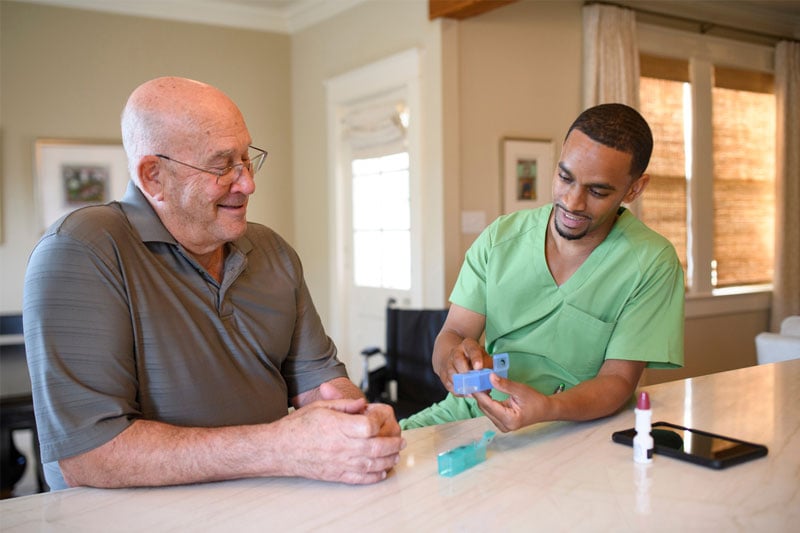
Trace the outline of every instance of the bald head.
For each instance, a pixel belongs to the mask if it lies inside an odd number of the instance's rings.
[[[202,147],[208,144],[213,131],[218,131],[221,122],[230,122],[230,127],[244,127],[244,120],[238,108],[226,94],[212,86],[198,81],[176,77],[162,77],[145,82],[132,92],[122,113],[121,124],[123,143],[128,158],[131,177],[138,183],[138,163],[143,156],[159,153],[175,153],[189,147]]]

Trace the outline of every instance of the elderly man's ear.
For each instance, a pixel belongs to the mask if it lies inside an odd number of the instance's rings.
[[[164,176],[161,173],[163,167],[161,163],[161,159],[156,156],[149,155],[144,157],[139,161],[138,172],[139,181],[141,190],[148,196],[157,202],[163,200],[163,185],[162,181]]]

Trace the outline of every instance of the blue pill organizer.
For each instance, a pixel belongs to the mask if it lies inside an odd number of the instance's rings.
[[[504,378],[508,378],[509,358],[508,353],[501,353],[493,356],[493,369],[487,369],[475,370],[463,373],[453,374],[453,380],[454,392],[457,394],[466,395],[478,392],[492,389],[489,377],[492,373]]]

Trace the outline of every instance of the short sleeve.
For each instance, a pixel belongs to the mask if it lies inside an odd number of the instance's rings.
[[[483,315],[487,315],[487,272],[489,257],[491,249],[491,236],[493,225],[489,225],[478,237],[468,249],[457,280],[450,297],[452,303]]]
[[[79,454],[108,442],[125,429],[140,414],[137,399],[138,386],[132,350],[133,341],[127,301],[122,286],[120,271],[114,265],[113,250],[76,241],[68,236],[55,233],[45,236],[32,253],[25,277],[23,314],[27,355],[43,462],[48,462]]]
[[[618,319],[606,352],[606,358],[647,361],[650,368],[672,368],[682,366],[684,361],[683,335],[684,331],[684,308],[685,296],[683,271],[672,246],[663,249],[650,264],[644,274],[642,282],[626,304]]]

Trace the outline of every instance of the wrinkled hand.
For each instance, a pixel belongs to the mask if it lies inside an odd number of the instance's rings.
[[[363,409],[351,411],[354,413],[361,413],[376,417],[382,421],[378,434],[381,436],[398,436],[402,433],[400,427],[394,415],[394,411],[388,405],[376,403],[377,404],[367,404]],[[326,382],[320,385],[320,394],[324,400],[339,400],[347,398],[340,389],[328,382]],[[353,408],[357,409],[354,404]]]
[[[493,388],[509,395],[507,399],[501,402],[492,399],[488,392],[473,393],[472,397],[476,400],[478,406],[500,431],[505,432],[513,431],[534,423],[548,419],[549,407],[551,399],[547,396],[524,384],[512,381],[493,374],[489,378]]]
[[[355,484],[370,484],[386,478],[387,474],[399,461],[399,453],[406,445],[400,435],[401,431],[390,406],[381,404],[369,404],[363,399],[344,399],[335,387],[324,384],[319,389],[324,399],[297,410],[279,422],[286,438],[286,459],[292,473],[302,477]]]
[[[324,400],[336,400],[345,399],[349,397],[338,387],[333,383],[329,381],[321,384],[319,388],[319,397]],[[355,398],[355,396],[351,396],[351,398]]]
[[[445,387],[449,392],[453,393],[453,375],[457,373],[462,373],[474,370],[493,367],[493,359],[475,339],[469,338],[465,338],[462,342],[452,348],[446,356],[438,361],[436,372]]]

